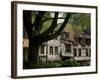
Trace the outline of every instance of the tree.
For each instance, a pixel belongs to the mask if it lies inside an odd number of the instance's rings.
[[[56,37],[60,34],[63,29],[68,22],[69,19],[71,15],[70,13],[66,13],[66,16],[64,17],[59,16],[60,13],[58,12],[54,12],[38,11],[25,11],[24,9],[23,14],[23,24],[28,36],[29,42],[29,59],[28,57],[29,61],[28,60],[29,64],[34,64],[37,68],[39,61],[38,62],[39,58],[39,53],[38,55],[39,51],[38,53],[39,49],[39,46],[43,45],[41,44]],[[64,19],[64,20],[61,25],[61,26],[58,27],[58,19]],[[44,29],[44,25],[46,21],[51,22],[51,23],[50,25],[46,25],[45,28],[47,29],[43,30]]]
[[[90,30],[91,22],[91,14],[89,13],[73,13],[73,14],[70,19],[69,22],[73,27],[74,28],[76,28],[82,32],[87,31],[87,33],[91,31],[89,31]],[[88,28],[88,31],[87,30]]]

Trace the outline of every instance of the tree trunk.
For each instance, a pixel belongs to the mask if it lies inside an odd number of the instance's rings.
[[[32,68],[37,68],[39,64],[39,46],[41,45],[35,44],[33,44],[33,40],[29,39],[29,67]]]

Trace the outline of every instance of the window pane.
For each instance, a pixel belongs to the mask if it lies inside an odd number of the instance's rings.
[[[53,55],[53,47],[50,47],[50,55]]]
[[[74,52],[74,56],[77,56],[77,49],[74,49],[73,52]]]
[[[79,49],[79,56],[81,56],[81,49]]]
[[[69,39],[69,34],[67,32],[66,37],[66,39]]]
[[[89,49],[89,56],[91,56],[91,49]]]
[[[58,47],[55,47],[55,55],[58,55]]]
[[[71,54],[71,44],[67,44],[65,45],[66,49],[66,52],[70,52]]]
[[[88,49],[86,49],[85,52],[86,52],[86,56],[89,56]]]
[[[44,54],[44,45],[42,45],[41,48],[41,54]]]

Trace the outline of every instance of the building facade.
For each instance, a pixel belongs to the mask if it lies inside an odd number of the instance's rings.
[[[85,33],[76,32],[73,30],[69,31],[65,31],[65,29],[58,37],[48,41],[42,44],[39,49],[39,64],[44,64],[54,62],[52,63],[57,63],[59,64],[60,62],[65,60],[67,59],[71,60],[69,59],[74,59],[76,61],[81,65],[79,66],[88,66],[92,64],[90,64],[91,62],[91,40],[90,35],[85,34]],[[23,51],[24,61],[27,61],[28,59],[28,50],[29,44],[27,36],[27,34],[24,34],[25,38],[24,36],[23,45]]]
[[[89,66],[90,65],[91,57],[91,47],[90,43],[91,45],[91,40],[89,35],[84,34],[80,33],[77,34],[79,35],[76,35],[73,49],[74,57],[75,60],[80,63],[81,66],[87,66],[85,65]]]

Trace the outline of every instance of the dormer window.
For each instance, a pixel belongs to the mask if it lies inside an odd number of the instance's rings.
[[[65,32],[61,35],[61,39],[69,39],[69,33]]]
[[[69,39],[69,35],[68,32],[65,36],[66,39]]]

